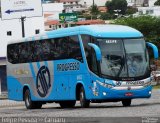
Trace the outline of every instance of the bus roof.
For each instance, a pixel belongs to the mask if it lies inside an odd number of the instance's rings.
[[[106,25],[102,24],[104,25],[86,25],[73,27],[63,28],[51,31],[45,32],[42,34],[37,35],[30,37],[21,39],[17,41],[12,41],[7,44],[14,43],[29,41],[37,40],[51,38],[55,38],[67,36],[73,35],[84,34],[90,35],[95,37],[104,38],[136,38],[143,37],[143,34],[137,30],[133,28],[126,26],[121,25],[105,24]]]
[[[66,36],[71,35],[82,34],[86,34],[91,35],[95,37],[110,38],[132,38],[143,37],[143,34],[137,30],[133,28],[126,26],[119,25],[115,25],[109,24],[111,25],[88,25],[73,27],[65,28],[61,29],[48,32],[46,33],[48,34],[50,38]]]

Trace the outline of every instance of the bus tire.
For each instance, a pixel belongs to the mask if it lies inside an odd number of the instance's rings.
[[[29,89],[27,89],[24,94],[24,99],[26,108],[29,109],[40,109],[42,107],[42,103],[38,102],[35,102],[31,100],[31,97]]]
[[[80,99],[80,103],[82,108],[88,108],[90,104],[90,103],[86,98],[85,93],[85,89],[84,91],[83,85],[80,89],[80,97],[79,95]]]
[[[131,99],[124,99],[126,100],[122,100],[122,103],[124,107],[127,107],[131,105]]]
[[[37,101],[38,102],[34,102],[35,104],[35,109],[41,109],[42,107],[42,103]]]
[[[75,106],[76,102],[77,101],[63,101],[59,102],[60,107],[63,108],[73,108]]]

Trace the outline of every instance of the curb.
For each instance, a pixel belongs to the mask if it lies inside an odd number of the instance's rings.
[[[25,105],[24,102],[21,102],[8,100],[3,99],[5,100],[0,100],[0,108],[8,107],[12,107],[23,106]]]

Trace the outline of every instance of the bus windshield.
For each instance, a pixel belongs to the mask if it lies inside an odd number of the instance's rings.
[[[123,39],[125,40],[119,39],[114,40],[104,39],[97,39],[98,42],[97,42],[101,50],[102,54],[102,60],[100,64],[101,68],[101,72],[102,76],[108,76],[116,78],[133,78],[140,77],[144,76],[149,75],[149,60],[144,39]]]

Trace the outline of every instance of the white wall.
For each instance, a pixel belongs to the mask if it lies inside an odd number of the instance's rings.
[[[43,12],[47,12],[51,13],[54,12],[58,12],[62,10],[63,8],[63,3],[48,3],[50,4],[45,4],[41,5],[43,6]]]
[[[146,14],[146,11],[153,11],[153,13],[149,13],[149,15],[154,16],[160,16],[160,7],[156,6],[158,7],[140,7],[138,8],[138,12],[141,11],[144,13],[142,14]]]
[[[7,44],[9,41],[18,39],[22,38],[22,29],[20,19],[4,20],[3,21],[0,17],[0,57],[6,57],[6,48]],[[31,18],[26,18],[25,23],[24,21],[25,27],[25,36],[27,37],[31,37],[29,36],[35,35],[35,30],[38,29],[40,30],[40,34],[41,33],[45,31],[44,22],[44,17],[35,17]],[[49,13],[54,14],[53,17],[55,19],[59,19],[59,13],[62,13],[63,7],[63,3],[52,3],[48,4],[43,4],[43,13]],[[7,31],[12,31],[12,35],[11,36],[7,36]],[[52,20],[52,17],[51,18]]]
[[[134,0],[127,0],[128,6],[132,6],[136,3],[135,2]]]
[[[158,0],[149,0],[149,6],[152,7],[154,6],[154,3]]]
[[[18,39],[22,38],[22,32],[21,23],[20,19],[5,20],[1,20],[0,18],[0,57],[6,57],[6,48],[7,44],[9,41]],[[42,17],[35,17],[31,18],[26,18],[25,23],[24,21],[25,29],[25,35],[26,37],[30,36],[35,35],[35,30],[38,29],[40,30],[40,33],[44,32],[44,18]],[[11,36],[7,36],[7,31],[12,31],[12,35]]]
[[[94,3],[98,6],[105,6],[106,1],[110,1],[108,0],[94,0]],[[93,5],[93,0],[81,0],[79,3],[83,5],[84,3],[85,1],[88,8],[89,7]]]
[[[50,3],[48,4],[43,4],[43,13],[46,14],[53,14],[53,15],[45,19],[45,21],[50,20],[59,20],[59,13],[62,13],[63,8],[64,10],[63,3]]]

